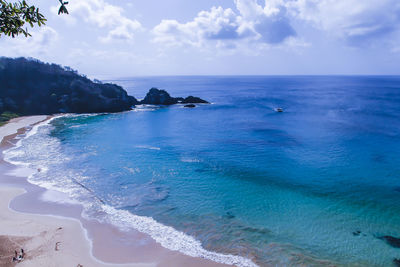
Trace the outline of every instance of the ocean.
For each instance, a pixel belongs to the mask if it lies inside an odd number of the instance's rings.
[[[143,98],[151,87],[165,89],[173,96],[198,96],[212,103],[189,109],[179,105],[167,107],[139,106],[132,111],[115,114],[102,114],[62,115],[35,127],[20,139],[17,146],[5,152],[5,159],[18,164],[24,163],[40,171],[28,179],[32,184],[64,192],[84,206],[84,216],[115,225],[123,229],[135,229],[148,234],[165,247],[191,255],[243,266],[325,266],[330,264],[340,266],[392,266],[394,258],[400,258],[400,249],[392,247],[379,237],[387,235],[400,237],[400,76],[184,76],[180,77],[139,77],[115,79],[111,81],[120,85],[137,98]],[[284,110],[276,113],[278,107]]]

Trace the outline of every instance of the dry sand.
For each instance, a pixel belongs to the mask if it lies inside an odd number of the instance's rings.
[[[21,117],[13,119],[5,125],[1,127],[0,128],[0,143],[1,143],[4,137],[11,135],[16,134],[19,129],[38,123],[47,119],[49,117],[47,116],[30,116],[26,117]]]
[[[117,266],[114,264],[105,264],[97,260],[91,256],[91,243],[86,237],[80,222],[74,219],[62,218],[51,216],[28,214],[15,212],[9,209],[9,203],[15,197],[26,192],[22,189],[14,188],[0,187],[0,253],[1,257],[0,262],[0,266],[15,266],[12,262],[12,258],[15,250],[19,252],[22,247],[26,253],[25,259],[16,266],[69,266],[68,267],[81,265],[84,266]],[[155,264],[147,263],[149,264],[131,264],[123,266],[155,266]]]

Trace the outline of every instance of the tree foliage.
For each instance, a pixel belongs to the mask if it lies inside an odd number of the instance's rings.
[[[68,67],[62,67],[58,65],[44,63],[34,59],[18,58],[14,59],[10,58],[0,57],[0,114],[6,111],[23,115],[51,114],[60,113],[87,113],[118,112],[128,110],[139,102],[133,97],[128,95],[126,91],[121,87],[117,85],[106,83],[95,83]]]
[[[10,3],[5,0],[0,0],[0,38],[2,34],[13,37],[23,34],[26,37],[31,36],[26,25],[27,24],[31,27],[45,25],[46,19],[43,14],[40,13],[38,8],[33,5],[30,5],[24,0],[16,2],[10,2]],[[69,14],[65,6],[68,2],[59,1],[61,5],[58,14]]]
[[[58,12],[58,15],[65,13],[65,14],[69,14],[67,8],[66,10],[66,6],[64,6],[68,4],[68,2],[64,2],[61,0],[59,0],[59,1],[61,5]]]

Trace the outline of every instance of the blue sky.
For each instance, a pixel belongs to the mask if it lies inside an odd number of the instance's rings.
[[[70,0],[68,7],[70,15],[57,16],[58,0],[30,0],[31,4],[37,4],[48,20],[45,27],[30,29],[33,37],[12,39],[2,36],[0,40],[0,56],[30,56],[45,61],[69,66],[92,77],[106,78],[112,77],[152,75],[239,75],[354,74],[400,74],[400,0],[392,0],[203,0],[199,1],[175,0]]]

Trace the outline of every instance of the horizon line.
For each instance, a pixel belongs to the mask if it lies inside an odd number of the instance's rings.
[[[103,76],[102,80],[121,80],[133,78],[141,78],[164,77],[336,77],[340,76],[343,77],[396,77],[400,77],[400,74],[210,74],[212,75],[204,74],[188,74],[190,75],[182,74],[175,75],[134,75],[130,76],[108,77]],[[89,76],[93,77],[96,75],[91,75]],[[98,77],[103,75],[97,75]]]

